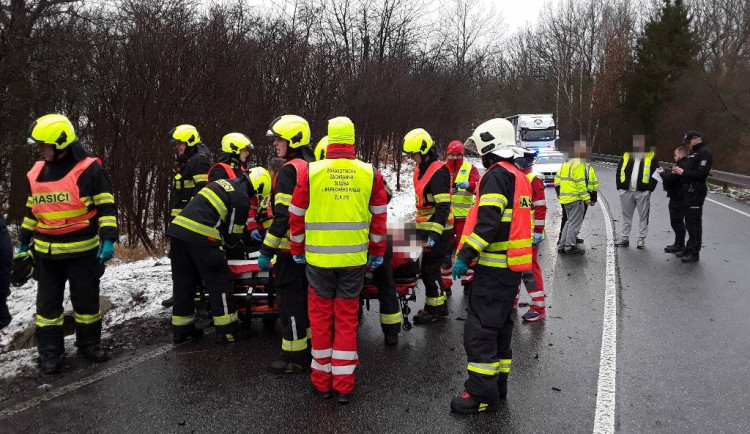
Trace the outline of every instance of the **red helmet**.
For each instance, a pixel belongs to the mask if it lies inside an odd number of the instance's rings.
[[[453,141],[451,141],[448,145],[447,150],[447,154],[459,154],[464,155],[465,153],[464,146],[462,142],[457,140]]]

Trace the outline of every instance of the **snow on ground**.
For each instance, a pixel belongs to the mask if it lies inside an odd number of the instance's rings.
[[[101,280],[101,295],[108,298],[113,305],[111,310],[103,316],[105,336],[110,327],[136,317],[168,317],[172,311],[161,306],[161,301],[171,295],[172,285],[169,258],[149,258],[139,261],[108,266]],[[36,291],[36,282],[32,280],[20,288],[13,288],[8,303],[13,320],[10,326],[0,332],[0,379],[12,377],[25,368],[35,366],[37,354],[36,349],[9,351],[9,345],[16,336],[34,324]],[[73,312],[67,287],[64,308],[66,312]],[[67,336],[66,347],[70,352],[74,344],[74,336]]]
[[[133,318],[158,317],[168,318],[172,310],[161,306],[161,301],[171,296],[172,286],[169,258],[149,258],[144,260],[128,263],[119,263],[115,260],[109,264],[101,281],[101,296],[107,297],[113,304],[113,308],[102,317],[105,337],[110,328]],[[12,324],[0,332],[0,380],[14,377],[23,370],[36,367],[37,349],[26,349],[10,351],[11,342],[29,328],[33,327],[36,309],[36,281],[30,280],[24,286],[12,289],[12,293],[8,300],[9,309],[13,317]],[[394,225],[414,220],[415,210],[412,176],[414,163],[406,162],[402,165],[401,191],[395,191],[396,181],[396,172],[391,168],[385,168],[382,172],[386,181],[394,190],[394,195],[389,207],[389,221]],[[66,287],[64,307],[66,313],[71,313],[73,309],[69,299],[69,292]],[[74,347],[75,336],[66,336],[66,348],[69,353]]]

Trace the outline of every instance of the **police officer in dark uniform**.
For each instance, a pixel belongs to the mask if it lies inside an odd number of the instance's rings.
[[[202,189],[173,220],[166,233],[171,239],[171,261],[174,297],[172,320],[174,343],[180,343],[192,338],[201,338],[203,331],[195,327],[195,307],[194,296],[195,288],[202,280],[208,289],[217,343],[229,343],[246,336],[238,327],[238,317],[233,297],[234,279],[227,262],[226,249],[237,246],[245,233],[251,198],[257,194],[246,174],[237,178],[212,182]]]
[[[685,224],[688,235],[688,239],[684,251],[677,253],[677,256],[682,258],[682,262],[690,263],[698,262],[702,241],[702,216],[703,206],[707,193],[706,179],[710,174],[712,163],[712,155],[703,142],[701,134],[696,131],[689,131],[684,135],[683,144],[688,147],[690,153],[686,159],[684,167],[673,167],[673,173],[681,177],[685,206]]]
[[[685,247],[685,239],[686,233],[685,222],[684,201],[681,176],[674,173],[670,170],[659,167],[657,170],[660,174],[663,180],[663,187],[669,199],[668,207],[671,226],[675,234],[675,238],[673,244],[666,246],[663,250],[668,253],[675,253],[682,252]],[[676,167],[684,168],[688,151],[683,145],[674,150],[674,159]]]

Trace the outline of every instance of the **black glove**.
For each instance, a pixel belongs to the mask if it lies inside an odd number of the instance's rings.
[[[11,284],[15,287],[18,287],[23,285],[33,276],[35,263],[32,251],[28,251],[20,253],[16,253],[13,258],[12,269],[10,279]]]

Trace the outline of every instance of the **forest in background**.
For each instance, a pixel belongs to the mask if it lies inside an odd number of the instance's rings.
[[[451,140],[464,140],[476,125],[489,118],[522,113],[555,113],[563,149],[584,138],[595,153],[619,154],[630,149],[632,134],[646,134],[661,159],[669,159],[685,130],[699,129],[714,153],[716,169],[750,174],[750,3],[745,0],[559,0],[544,7],[535,22],[520,28],[504,22],[501,10],[489,10],[477,0],[280,0],[272,6],[258,7],[241,0],[210,3],[194,0],[0,0],[0,207],[12,223],[22,219],[28,188],[25,174],[38,154],[25,144],[29,123],[45,113],[62,112],[72,119],[82,142],[102,159],[112,178],[119,207],[120,230],[129,243],[153,248],[155,235],[164,231],[174,153],[166,138],[169,130],[180,123],[194,123],[208,147],[216,151],[223,135],[234,130],[247,134],[256,145],[252,163],[264,166],[272,152],[265,135],[270,120],[290,112],[310,120],[314,144],[325,132],[327,118],[346,114],[355,122],[359,157],[380,166],[401,167],[401,137],[412,128],[425,127],[441,149]]]

